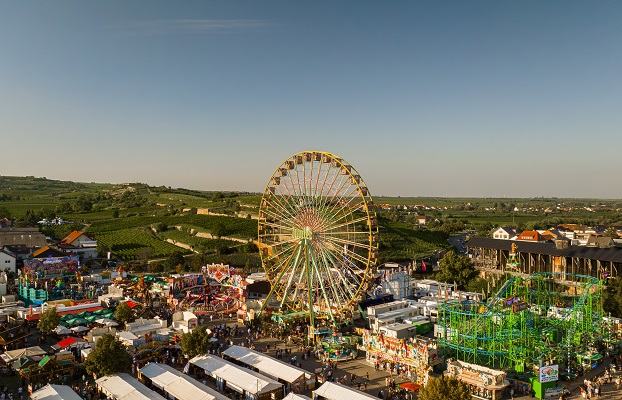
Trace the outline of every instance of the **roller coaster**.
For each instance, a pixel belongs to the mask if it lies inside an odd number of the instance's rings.
[[[603,281],[591,276],[555,272],[526,275],[519,272],[507,272],[505,281],[486,302],[468,302],[450,301],[439,306],[437,339],[447,352],[459,360],[499,369],[513,370],[519,373],[530,371],[538,365],[556,363],[570,372],[570,367],[576,363],[577,357],[603,339],[604,332],[602,302]]]

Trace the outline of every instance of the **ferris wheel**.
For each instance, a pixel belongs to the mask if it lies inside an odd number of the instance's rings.
[[[368,188],[356,170],[342,158],[326,152],[308,151],[292,155],[275,170],[264,191],[260,206],[258,244],[266,276],[271,285],[271,290],[262,308],[270,307],[282,313],[304,312],[308,313],[311,325],[315,325],[315,318],[325,318],[335,322],[349,316],[356,303],[362,299],[370,281],[377,256],[377,220]]]

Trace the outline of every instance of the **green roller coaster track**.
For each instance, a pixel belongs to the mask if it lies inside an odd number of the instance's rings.
[[[484,303],[451,301],[440,305],[437,339],[448,353],[463,361],[500,369],[506,369],[522,372],[528,371],[543,362],[556,363],[567,368],[575,361],[576,355],[603,338],[602,281],[588,275],[554,273],[507,274],[505,283]]]

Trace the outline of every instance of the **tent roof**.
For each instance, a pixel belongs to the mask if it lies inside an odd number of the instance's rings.
[[[206,386],[171,367],[165,364],[153,363],[149,363],[139,371],[140,373],[150,379],[155,386],[161,388],[174,397],[179,400],[227,400],[227,397]]]
[[[276,359],[245,347],[233,345],[222,353],[224,355],[251,366],[264,373],[286,381],[292,383],[305,375],[310,373],[300,368],[295,367],[285,362],[280,361]]]
[[[49,384],[39,390],[35,391],[32,395],[32,400],[82,400],[80,396],[75,393],[69,386],[61,385],[55,385]]]
[[[118,400],[165,400],[165,398],[143,385],[137,380],[128,374],[121,373],[115,375],[102,377],[96,380],[97,385],[105,394]]]
[[[365,400],[372,399],[376,400],[377,398],[368,394],[348,387],[343,385],[337,384],[330,382],[325,382],[324,384],[314,391],[314,393],[325,398],[328,400],[340,400],[344,399],[353,400]]]
[[[29,357],[32,356],[45,355],[47,352],[42,349],[41,347],[37,346],[25,348],[14,350],[8,351],[1,355],[3,359],[7,363],[19,358],[24,355]]]
[[[194,357],[190,362],[200,368],[204,369],[207,375],[221,378],[229,384],[241,389],[252,394],[260,394],[274,391],[282,387],[282,384],[265,376],[234,364],[212,355]]]
[[[292,392],[283,398],[283,400],[312,400],[310,397],[298,394]]]
[[[60,348],[64,348],[69,346],[72,344],[76,343],[77,341],[76,339],[72,337],[68,337],[58,342],[57,344]]]

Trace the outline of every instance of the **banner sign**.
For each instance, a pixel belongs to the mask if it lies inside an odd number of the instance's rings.
[[[31,276],[38,275],[42,277],[49,275],[59,275],[67,273],[75,273],[79,268],[79,256],[68,256],[66,257],[54,257],[24,260],[24,275]]]
[[[559,370],[558,365],[552,365],[548,366],[540,367],[539,372],[539,379],[540,383],[544,383],[548,382],[557,381],[559,378]]]

